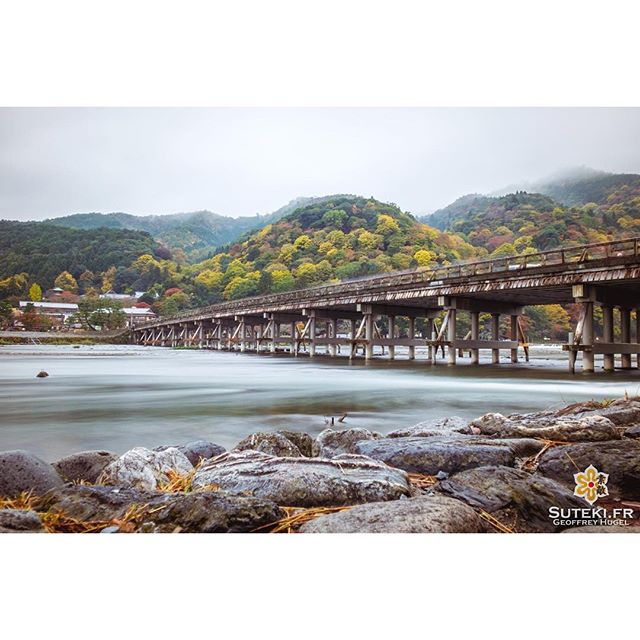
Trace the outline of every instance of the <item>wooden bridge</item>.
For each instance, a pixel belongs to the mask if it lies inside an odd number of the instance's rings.
[[[620,368],[632,368],[632,354],[640,366],[640,237],[624,240],[557,249],[533,254],[456,264],[442,267],[389,273],[333,284],[227,302],[193,310],[138,326],[131,331],[131,340],[139,345],[180,346],[230,350],[314,355],[396,358],[396,347],[405,347],[410,359],[416,358],[416,348],[422,348],[428,361],[435,364],[438,354],[447,351],[448,364],[456,364],[456,359],[467,352],[473,364],[479,363],[480,349],[491,350],[493,364],[500,363],[501,351],[507,351],[511,362],[517,362],[520,349],[528,361],[528,344],[521,320],[525,306],[576,303],[580,305],[579,321],[563,347],[568,353],[569,369],[575,372],[578,352],[582,352],[582,371],[594,372],[596,354],[602,354],[603,370],[613,371],[618,355]],[[602,335],[596,339],[594,312],[596,305],[602,307]],[[458,332],[460,314],[469,314],[469,331],[462,337]],[[489,334],[480,334],[480,313],[491,315]],[[635,314],[634,342],[630,322]]]

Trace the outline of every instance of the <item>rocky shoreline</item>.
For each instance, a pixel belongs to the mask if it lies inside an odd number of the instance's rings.
[[[258,432],[244,439],[229,451],[206,440],[152,449],[137,447],[119,456],[102,450],[77,453],[50,464],[25,451],[0,451],[0,532],[328,532],[432,532],[449,533],[514,532],[640,532],[640,399],[624,399],[607,402],[590,402],[571,405],[559,410],[506,416],[490,413],[469,422],[457,417],[429,421],[384,435],[363,428],[326,429],[316,437],[297,431]],[[576,474],[592,466],[608,478],[594,505],[574,494]]]

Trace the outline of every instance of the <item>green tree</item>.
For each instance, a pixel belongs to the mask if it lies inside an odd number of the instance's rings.
[[[100,298],[96,296],[89,296],[82,299],[78,302],[78,311],[73,318],[84,327],[95,331],[100,330],[113,330],[123,327],[126,323],[126,316],[122,309],[122,304],[118,301]]]
[[[60,273],[56,278],[54,282],[55,286],[64,290],[74,293],[78,292],[78,284],[72,274],[65,270]]]
[[[42,290],[39,284],[33,283],[29,290],[29,299],[34,302],[40,301],[42,298]]]

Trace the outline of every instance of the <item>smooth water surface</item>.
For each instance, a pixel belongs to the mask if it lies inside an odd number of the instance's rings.
[[[490,411],[505,413],[532,411],[593,398],[616,397],[640,392],[640,376],[637,372],[570,376],[566,371],[566,357],[556,349],[534,349],[529,364],[471,367],[463,360],[454,368],[443,362],[434,367],[421,360],[375,360],[366,365],[362,359],[350,364],[347,358],[309,358],[130,346],[20,346],[0,346],[0,450],[21,448],[29,450],[51,461],[70,453],[94,448],[122,452],[132,447],[182,443],[196,439],[208,439],[230,448],[251,432],[285,428],[317,433],[327,426],[327,418],[347,414],[343,427],[358,426],[386,432],[431,418],[455,415],[472,418]],[[34,377],[41,368],[51,374],[47,379]]]

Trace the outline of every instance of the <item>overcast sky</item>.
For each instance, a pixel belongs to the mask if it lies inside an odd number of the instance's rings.
[[[335,193],[352,193],[390,201],[415,214],[428,213],[469,192],[487,193],[513,183],[536,180],[562,169],[583,165],[611,172],[640,172],[640,109],[381,109],[377,108],[295,109],[186,109],[0,108],[0,219],[40,219],[81,212],[127,212],[137,214],[159,214],[207,209],[221,214],[237,216],[271,212],[297,196],[317,196]]]

